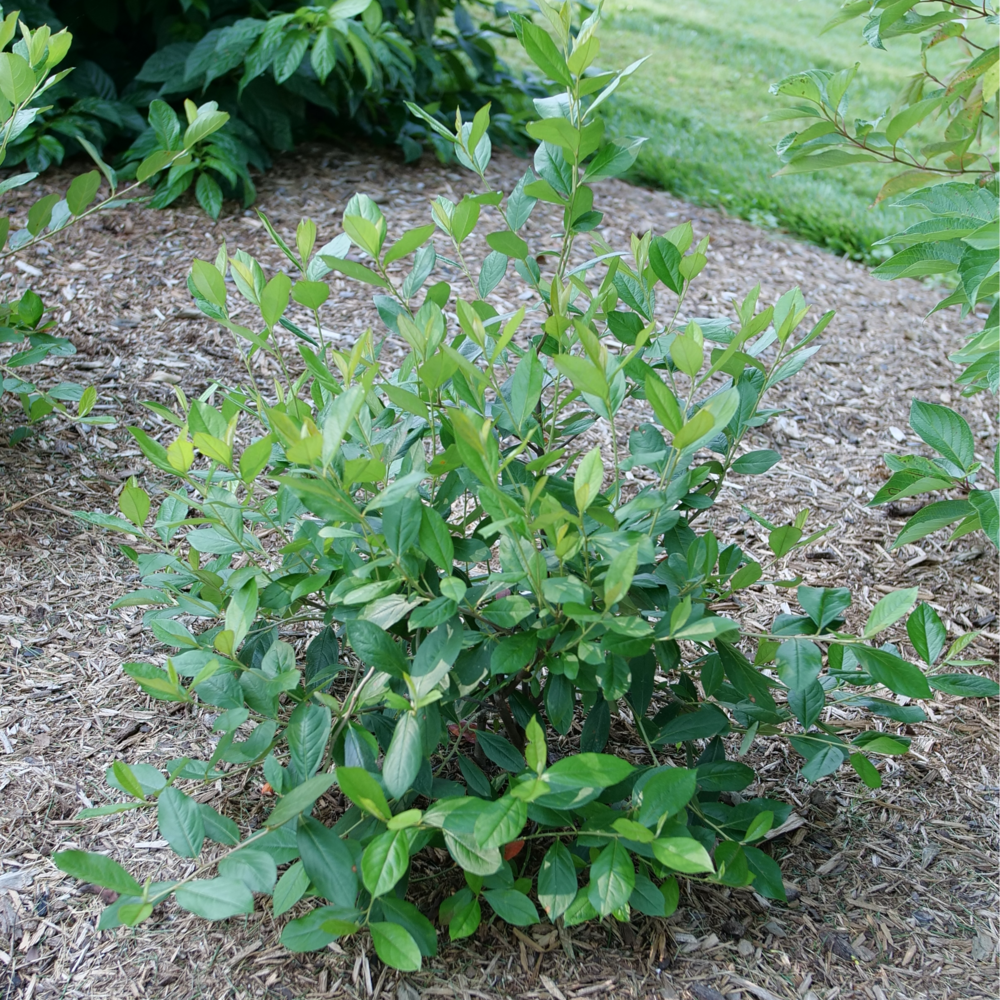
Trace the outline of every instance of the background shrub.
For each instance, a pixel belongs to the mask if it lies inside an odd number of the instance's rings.
[[[178,169],[197,162],[204,149],[213,149],[218,132],[229,118],[213,101],[199,106],[185,100],[183,127],[171,109],[158,100],[151,105],[151,120],[160,123],[159,131],[130,172],[135,181],[121,188],[117,172],[104,162],[93,144],[81,135],[77,139],[98,167],[73,179],[63,197],[52,191],[30,205],[19,227],[17,218],[5,212],[0,216],[0,262],[64,232],[81,220],[108,207],[119,207],[147,181],[166,171],[168,179]],[[29,426],[55,412],[84,424],[112,423],[112,418],[91,413],[97,400],[96,388],[67,382],[42,387],[30,380],[29,369],[51,355],[72,356],[76,350],[70,339],[54,336],[55,320],[44,320],[45,309],[39,296],[29,288],[14,302],[5,297],[0,304],[0,344],[17,346],[13,353],[0,359],[0,395],[10,393],[18,395],[26,424],[14,429],[9,438],[13,444],[27,435]],[[69,51],[73,36],[64,29],[54,35],[46,25],[31,29],[14,10],[0,21],[0,165],[4,165],[9,151],[43,114],[42,103],[73,70],[57,68]],[[37,171],[11,173],[0,182],[0,197],[36,179]],[[171,129],[164,127],[169,117]]]
[[[254,193],[246,167],[266,168],[272,152],[289,149],[302,138],[359,133],[401,145],[408,159],[417,157],[428,130],[407,116],[401,103],[407,99],[440,108],[452,116],[456,107],[471,115],[488,97],[494,102],[493,131],[516,141],[518,133],[502,107],[505,100],[514,107],[526,85],[502,65],[493,46],[498,31],[507,31],[484,0],[369,0],[337,0],[333,4],[310,6],[266,0],[205,0],[195,3],[167,0],[55,0],[25,6],[24,17],[56,29],[65,25],[74,33],[77,69],[46,97],[51,105],[9,150],[8,165],[22,162],[39,171],[77,149],[83,137],[100,149],[112,142],[118,151],[134,141],[126,160],[140,159],[159,138],[147,132],[145,120],[151,100],[161,99],[177,107],[183,99],[213,100],[232,117],[208,156],[182,176],[159,178],[156,204],[167,204],[201,179],[198,202],[215,217],[221,196],[252,201]]]
[[[875,164],[892,169],[874,200],[921,211],[921,220],[881,241],[897,250],[872,272],[882,279],[942,277],[952,288],[936,308],[957,307],[963,316],[978,310],[984,325],[949,357],[961,370],[956,379],[965,396],[1000,390],[1000,247],[998,241],[997,141],[1000,112],[1000,48],[976,32],[986,25],[996,26],[996,14],[960,3],[946,3],[932,15],[924,15],[917,0],[846,4],[831,26],[866,16],[862,37],[872,48],[883,50],[908,36],[922,35],[917,70],[885,112],[870,121],[857,118],[849,103],[858,65],[838,71],[815,69],[796,73],[776,83],[771,90],[795,103],[770,116],[772,120],[807,123],[803,130],[789,132],[777,146],[784,176]],[[926,504],[914,514],[896,541],[897,547],[954,524],[952,539],[981,529],[995,547],[1000,547],[1000,447],[995,452],[991,469],[976,457],[973,434],[964,418],[951,408],[914,399],[909,423],[917,435],[936,453],[932,460],[922,456],[884,456],[893,476],[870,502],[875,506],[935,491],[953,490],[951,497]],[[940,60],[948,52],[947,73],[929,68],[930,55]],[[983,485],[991,470],[994,486]]]

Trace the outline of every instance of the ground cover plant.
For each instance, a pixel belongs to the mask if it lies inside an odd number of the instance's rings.
[[[506,198],[486,184],[488,110],[448,131],[424,118],[480,181],[476,193],[431,204],[431,220],[387,246],[384,214],[362,193],[346,207],[343,235],[317,249],[317,226],[303,219],[292,242],[271,234],[297,276],[271,275],[242,250],[193,263],[188,286],[202,311],[232,333],[247,367],[247,382],[155,409],[177,432],[164,442],[132,429],[142,453],[176,484],[157,508],[134,481],[120,493],[121,516],[82,512],[82,519],[131,537],[122,550],[137,563],[143,586],[118,603],[142,607],[154,637],[177,653],[126,670],[153,699],[212,706],[220,740],[210,760],[112,766],[107,781],[128,798],[83,815],[155,809],[161,834],[179,855],[198,860],[183,880],[142,885],[108,857],[69,849],[54,858],[63,870],[122,894],[103,914],[101,927],[140,924],[166,899],[211,920],[252,910],[255,893],[271,894],[276,915],[294,910],[281,938],[291,950],[311,950],[366,928],[385,964],[415,970],[436,948],[436,931],[405,897],[410,858],[430,846],[447,850],[467,881],[437,914],[453,940],[473,933],[487,912],[517,926],[548,918],[563,927],[598,918],[669,914],[679,901],[678,875],[784,898],[780,871],[761,843],[790,814],[787,802],[741,796],[756,776],[740,759],[756,740],[789,739],[810,781],[848,766],[877,788],[880,756],[905,753],[907,737],[840,727],[823,714],[827,704],[898,722],[918,721],[932,689],[977,695],[997,693],[992,681],[951,670],[958,648],[942,654],[944,625],[913,589],[890,593],[874,606],[860,635],[843,630],[850,592],[789,581],[803,613],[779,615],[767,632],[742,627],[712,607],[763,578],[766,568],[698,523],[732,475],[766,474],[778,453],[742,451],[746,430],[769,419],[766,392],[807,363],[830,316],[804,326],[808,308],[795,288],[761,309],[756,290],[735,306],[735,318],[677,324],[677,316],[708,257],[687,223],[614,250],[594,234],[602,219],[589,182],[629,169],[637,143],[602,143],[601,104],[628,72],[585,75],[598,53],[596,14],[574,29],[570,5],[542,8],[549,29],[514,19],[527,53],[562,90],[541,101],[528,131],[541,142],[532,167]],[[332,349],[323,331],[330,269],[373,287],[386,331],[361,337],[349,352]],[[259,772],[276,804],[260,829],[247,831],[191,795],[201,783],[238,777]],[[519,233],[539,199],[563,209],[562,251],[540,265]],[[613,419],[627,397],[646,400],[654,416],[606,454],[579,442]],[[483,297],[505,279],[536,290],[542,308],[498,316]],[[648,753],[640,767],[606,750],[612,711],[627,716]],[[764,524],[775,560],[812,540],[804,510],[790,524]],[[310,813],[335,782],[353,805],[330,828]],[[878,638],[904,618],[910,643],[930,667],[923,671]],[[488,257],[475,267],[461,249],[476,226],[496,218]],[[551,733],[567,733],[576,716],[585,716],[578,752],[550,760]],[[379,361],[388,332],[412,348],[398,370]],[[290,301],[315,311],[315,335],[285,317]],[[264,392],[253,370],[263,354],[283,373]],[[656,296],[675,302],[674,319],[663,328],[651,319]],[[299,359],[286,358],[274,331],[281,326],[299,338]],[[431,278],[439,260],[465,275],[459,288]],[[642,465],[657,482],[637,491],[621,474]],[[288,640],[304,627],[311,633],[302,657]],[[250,327],[234,319],[249,304],[261,320]],[[574,244],[590,242],[594,255],[574,264]],[[201,860],[206,838],[226,848]]]
[[[962,369],[956,380],[964,395],[1000,390],[1000,344],[997,151],[998,89],[1000,82],[1000,48],[976,42],[978,22],[996,23],[995,14],[961,2],[945,3],[931,15],[919,12],[917,3],[879,3],[847,3],[834,23],[845,23],[867,14],[862,36],[873,49],[883,50],[909,36],[922,35],[918,71],[886,112],[873,120],[856,119],[849,104],[857,67],[796,73],[775,85],[774,92],[797,102],[773,117],[809,123],[803,130],[789,133],[777,147],[785,165],[780,172],[795,174],[874,163],[893,167],[875,200],[924,210],[924,219],[882,241],[899,249],[872,272],[885,280],[942,275],[953,280],[953,289],[935,308],[958,307],[963,315],[986,312],[983,327],[949,358]],[[1000,489],[983,488],[990,471],[1000,481],[1000,447],[995,451],[992,471],[975,459],[972,433],[965,419],[950,407],[914,399],[910,417],[911,427],[937,454],[933,461],[922,456],[885,456],[893,475],[870,502],[875,506],[935,491],[960,489],[964,495],[927,504],[915,513],[895,542],[897,547],[957,522],[952,539],[981,529],[995,547],[1000,547]],[[935,72],[931,59],[940,49],[949,52],[948,73]]]
[[[173,111],[161,100],[151,104],[151,132],[156,124],[156,134],[130,172],[133,182],[121,187],[119,177],[87,139],[81,136],[79,141],[98,167],[75,177],[63,197],[51,192],[29,206],[23,227],[12,229],[12,215],[0,216],[0,261],[5,261],[60,235],[91,215],[139,200],[139,188],[163,174],[185,173],[229,119],[215,102],[185,103],[186,122],[183,131]],[[23,348],[0,360],[0,394],[17,394],[26,423],[12,430],[8,440],[13,444],[27,436],[31,425],[55,413],[85,425],[113,423],[113,417],[91,413],[98,398],[96,388],[66,381],[44,387],[25,378],[29,368],[51,356],[70,356],[76,351],[70,339],[54,335],[55,324],[37,293],[27,288],[15,302],[5,297],[0,306],[0,344],[14,344]],[[5,164],[9,151],[48,109],[41,103],[74,71],[70,68],[55,71],[69,51],[73,38],[66,29],[53,34],[46,24],[32,30],[20,18],[20,11],[10,12],[4,19],[0,10],[0,166]],[[10,174],[0,182],[0,197],[37,179],[37,170]]]
[[[405,0],[347,0],[311,5],[277,2],[234,3],[228,0],[195,3],[125,2],[118,0],[54,0],[33,6],[31,14],[56,29],[66,25],[76,34],[81,69],[51,92],[50,106],[12,145],[11,160],[40,171],[80,148],[81,140],[124,154],[124,164],[143,159],[163,136],[145,121],[152,100],[164,100],[178,108],[184,99],[213,100],[231,116],[228,126],[215,136],[208,152],[180,172],[153,179],[158,189],[155,205],[166,205],[191,188],[204,210],[217,219],[224,197],[251,203],[256,195],[247,168],[267,169],[274,151],[289,150],[302,138],[357,133],[401,145],[407,158],[419,157],[427,130],[404,113],[403,99],[462,107],[471,114],[488,99],[517,106],[528,83],[511,75],[494,51],[498,31],[510,30],[482,0],[465,5],[452,0],[408,4]],[[493,122],[494,134],[516,138],[509,114],[497,114]]]

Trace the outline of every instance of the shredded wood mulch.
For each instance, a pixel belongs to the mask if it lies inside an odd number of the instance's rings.
[[[798,774],[799,761],[783,742],[758,740],[749,754],[761,780],[749,793],[788,799],[796,812],[771,841],[788,887],[788,905],[770,903],[751,892],[686,884],[673,917],[575,927],[564,938],[543,924],[526,930],[484,925],[472,940],[442,947],[419,975],[401,975],[382,966],[366,940],[347,939],[318,954],[290,955],[277,944],[281,926],[265,905],[248,918],[211,925],[169,904],[137,930],[95,931],[106,892],[63,877],[49,860],[53,851],[72,846],[109,852],[142,879],[183,876],[190,864],[169,852],[148,812],[79,823],[79,808],[115,799],[102,776],[113,760],[161,762],[183,755],[207,756],[212,715],[147,702],[121,670],[129,660],[163,657],[135,609],[107,610],[138,578],[110,536],[73,520],[72,510],[114,510],[123,481],[135,474],[154,495],[164,490],[124,428],[137,422],[155,434],[164,429],[140,401],[171,402],[175,385],[191,396],[242,377],[227,334],[194,310],[184,284],[191,257],[213,259],[221,242],[251,251],[271,270],[284,263],[253,213],[233,210],[215,225],[189,203],[163,212],[114,211],[32,255],[0,277],[5,295],[30,286],[39,292],[78,352],[35,369],[45,381],[92,381],[117,427],[86,431],[51,421],[20,446],[0,451],[0,998],[319,998],[513,997],[564,1000],[606,996],[670,1000],[879,1000],[997,996],[997,717],[995,704],[936,696],[922,725],[873,724],[913,737],[912,753],[882,764],[883,788],[871,792],[846,772],[811,787]],[[978,534],[949,543],[945,533],[890,551],[908,511],[864,506],[887,476],[881,453],[925,451],[907,426],[910,397],[953,404],[969,419],[985,466],[996,442],[995,401],[956,398],[948,356],[975,325],[950,311],[926,317],[940,294],[915,282],[882,283],[851,262],[656,192],[605,182],[597,191],[612,246],[626,246],[629,232],[660,231],[691,217],[698,236],[711,232],[710,262],[686,311],[690,317],[732,315],[728,302],[761,281],[764,304],[797,283],[816,310],[837,309],[818,356],[770,398],[785,411],[749,439],[746,449],[774,447],[786,457],[763,478],[733,476],[722,500],[704,516],[724,543],[735,541],[764,562],[768,578],[852,588],[849,625],[857,627],[884,592],[913,584],[940,613],[951,635],[979,632],[962,656],[990,661],[976,669],[997,676],[997,555]],[[260,206],[288,238],[303,214],[317,220],[321,242],[333,238],[349,195],[365,190],[384,206],[392,234],[429,220],[428,201],[440,192],[455,199],[470,188],[466,175],[430,162],[407,168],[368,150],[306,149],[260,180]],[[376,318],[363,287],[335,276],[324,315],[333,343],[347,348]],[[834,529],[774,566],[759,526],[742,511],[742,503],[777,524],[810,507],[809,526]],[[246,779],[207,788],[200,796],[250,829],[270,807],[259,785]],[[729,613],[763,627],[794,603],[794,591],[765,584],[741,594]],[[413,874],[412,898],[430,914],[461,878],[448,864],[421,857]],[[624,719],[614,720],[611,744],[624,755],[644,753]],[[42,192],[65,189],[69,176],[52,175],[15,198],[18,213]],[[501,310],[535,302],[509,280],[491,297]],[[527,163],[502,154],[493,166],[507,191]],[[639,404],[623,409],[616,429],[621,447],[644,414]],[[529,226],[542,247],[557,223],[539,208]],[[273,373],[264,362],[255,370],[265,387]],[[476,237],[469,256],[481,260],[486,245]],[[6,401],[5,437],[17,415]],[[897,627],[888,636],[906,647],[905,631]]]

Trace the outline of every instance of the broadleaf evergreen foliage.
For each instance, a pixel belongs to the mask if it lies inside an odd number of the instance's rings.
[[[628,170],[637,141],[604,144],[597,108],[629,71],[597,73],[599,10],[576,25],[570,3],[540,4],[547,27],[514,17],[518,39],[557,91],[536,103],[534,167],[506,194],[489,186],[489,109],[449,128],[412,106],[479,181],[470,195],[431,204],[431,222],[390,243],[380,207],[361,192],[345,208],[344,235],[316,249],[316,225],[303,219],[293,242],[271,233],[298,277],[271,276],[243,250],[193,262],[188,286],[201,311],[230,331],[247,367],[247,382],[154,410],[172,429],[163,441],[131,429],[146,458],[176,484],[158,508],[132,483],[117,515],[81,512],[81,519],[138,539],[122,549],[138,566],[142,586],[117,604],[148,607],[143,621],[172,653],[125,668],[150,698],[217,709],[218,744],[210,760],[176,759],[148,771],[118,762],[108,782],[130,798],[110,808],[155,810],[163,838],[196,865],[181,882],[134,886],[106,857],[71,851],[54,857],[67,873],[124,891],[100,926],[141,923],[167,898],[212,921],[248,912],[255,893],[272,894],[275,914],[298,908],[281,933],[287,948],[305,952],[366,929],[383,963],[412,971],[437,949],[435,928],[404,898],[411,858],[429,846],[446,850],[465,876],[437,913],[451,940],[468,937],[490,913],[511,925],[629,918],[632,911],[667,917],[679,903],[679,876],[785,898],[780,870],[766,843],[790,815],[790,804],[748,794],[756,772],[740,759],[756,740],[789,739],[810,782],[850,765],[873,788],[882,781],[876,760],[907,751],[907,736],[839,727],[827,704],[919,721],[922,709],[869,696],[876,684],[910,698],[930,697],[929,682],[995,695],[995,684],[969,673],[935,682],[942,624],[925,604],[908,616],[907,630],[932,674],[872,641],[909,612],[916,595],[906,591],[875,609],[861,637],[845,630],[848,591],[799,586],[800,615],[780,615],[764,635],[718,613],[717,605],[761,578],[766,568],[698,523],[734,472],[748,430],[767,421],[766,392],[802,368],[828,319],[804,326],[808,308],[796,288],[762,309],[754,289],[728,319],[677,322],[708,255],[708,238],[695,242],[690,222],[615,250],[596,232],[603,219],[587,179]],[[386,331],[362,336],[349,352],[333,349],[323,334],[324,278],[332,269],[371,287]],[[192,797],[198,786],[257,770],[276,801],[261,827],[234,843],[229,821]],[[562,251],[540,264],[525,224],[541,199],[562,212]],[[506,280],[532,292],[533,307],[498,316],[481,291]],[[808,542],[805,510],[788,526],[764,522],[776,560]],[[648,400],[653,415],[620,446],[612,424],[627,398]],[[629,722],[647,753],[636,763],[608,748],[610,715]],[[478,271],[462,248],[477,225],[491,226],[491,254]],[[316,337],[284,318],[291,301],[313,304]],[[352,805],[329,826],[323,796],[336,784]],[[252,365],[267,354],[282,373],[265,396]],[[398,369],[382,358],[390,331],[410,347]],[[294,333],[303,370],[295,377],[276,330]],[[579,442],[597,424],[609,428],[610,454]],[[582,720],[578,753],[554,740]],[[236,321],[236,301],[261,313],[251,327]],[[523,845],[545,849],[536,882]],[[743,464],[749,476],[773,465],[771,456]],[[648,473],[638,491],[623,475],[634,468]],[[440,260],[461,286],[433,277]],[[292,643],[309,630],[302,656]],[[658,297],[673,317],[659,321]]]

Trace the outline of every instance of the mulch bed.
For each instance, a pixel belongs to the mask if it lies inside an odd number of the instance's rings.
[[[884,787],[872,793],[846,773],[810,787],[784,744],[758,741],[750,755],[762,779],[753,792],[791,799],[795,817],[774,844],[791,895],[788,905],[768,904],[750,892],[685,884],[677,913],[669,919],[585,925],[571,931],[573,959],[549,926],[522,931],[485,925],[471,941],[442,948],[421,974],[402,976],[381,966],[367,942],[348,939],[317,955],[291,956],[277,945],[280,926],[265,907],[244,920],[213,926],[170,906],[135,931],[96,932],[100,895],[61,876],[48,858],[69,845],[111,852],[140,878],[182,873],[187,863],[168,851],[148,814],[80,823],[73,818],[82,806],[113,800],[102,773],[116,758],[132,762],[203,754],[212,741],[206,715],[148,703],[122,671],[123,663],[160,654],[136,609],[107,610],[136,579],[112,538],[71,518],[72,510],[113,510],[124,479],[136,474],[153,494],[162,489],[124,428],[138,422],[159,431],[141,400],[171,402],[175,385],[192,397],[217,381],[240,381],[228,335],[193,309],[184,282],[192,256],[213,260],[221,242],[250,251],[272,270],[283,263],[253,212],[230,211],[216,224],[187,203],[161,213],[115,211],[32,255],[0,278],[6,295],[30,284],[56,314],[79,353],[50,363],[43,380],[92,381],[117,427],[86,432],[50,421],[25,443],[0,455],[0,998],[69,998],[456,997],[580,998],[606,996],[698,1000],[881,1000],[997,995],[997,721],[995,704],[938,696],[927,706],[928,722],[907,728],[914,751],[884,765]],[[809,526],[834,530],[765,571],[776,579],[801,575],[810,586],[850,586],[855,602],[847,623],[857,627],[884,592],[910,585],[938,609],[951,635],[980,630],[965,656],[997,661],[997,555],[978,534],[948,544],[945,532],[890,552],[906,513],[864,506],[887,476],[881,453],[923,450],[906,423],[910,397],[955,405],[969,420],[987,467],[997,438],[993,398],[957,399],[947,356],[975,324],[952,311],[926,316],[940,294],[915,282],[879,283],[861,266],[663,194],[609,181],[596,194],[611,245],[626,246],[629,232],[662,231],[690,217],[698,236],[712,233],[710,261],[686,310],[689,317],[731,314],[729,302],[760,281],[764,304],[797,283],[816,310],[837,309],[818,356],[770,398],[786,411],[748,440],[748,448],[774,447],[786,457],[763,478],[736,477],[706,518],[721,539],[768,559],[766,539],[740,505],[782,524],[809,506]],[[455,200],[470,187],[468,176],[429,161],[407,168],[368,150],[313,148],[288,158],[260,182],[260,206],[287,237],[303,214],[318,222],[321,243],[334,237],[347,198],[360,189],[380,201],[393,233],[428,220],[428,201],[440,192]],[[325,314],[334,343],[346,347],[377,318],[362,287],[335,277]],[[739,617],[764,627],[795,595],[768,584],[740,595]],[[258,786],[208,788],[202,797],[246,822],[266,808]],[[429,905],[454,886],[455,875],[431,873],[412,888],[416,902]],[[493,166],[507,191],[527,163],[501,154]],[[20,196],[20,204],[67,185],[71,175],[53,174]],[[644,414],[639,404],[623,409],[616,428],[621,445]],[[498,308],[514,308],[521,286],[506,282],[493,297]],[[539,207],[529,226],[540,242],[557,227]],[[481,260],[486,244],[473,238],[470,257]],[[630,741],[618,723],[612,740]]]

